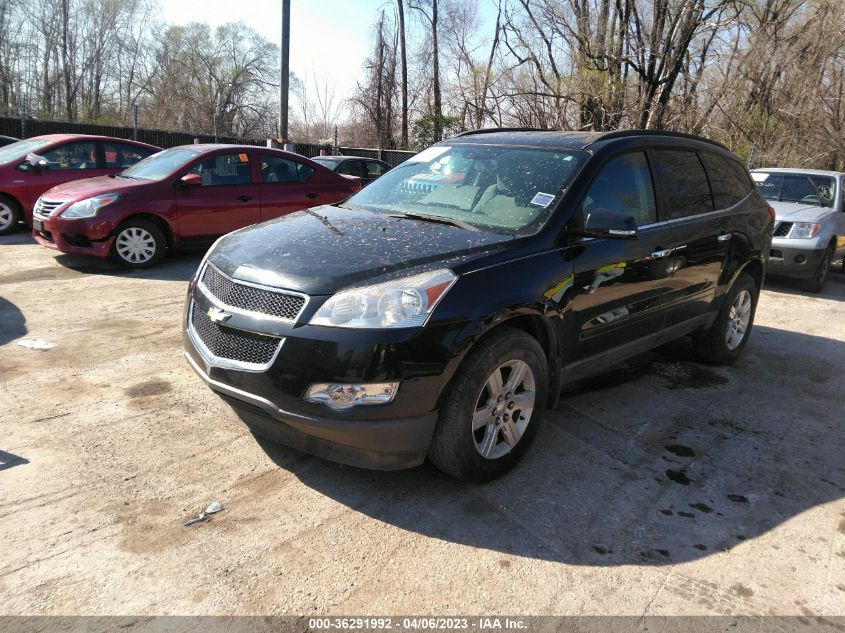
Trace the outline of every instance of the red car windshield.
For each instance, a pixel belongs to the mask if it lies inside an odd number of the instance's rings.
[[[120,175],[125,177],[142,180],[158,181],[170,175],[175,171],[199,155],[198,150],[178,149],[169,149],[152,155],[140,161],[124,171]]]
[[[48,139],[28,139],[19,141],[0,148],[0,164],[4,164],[12,161],[16,159],[23,159],[28,154],[51,143]]]

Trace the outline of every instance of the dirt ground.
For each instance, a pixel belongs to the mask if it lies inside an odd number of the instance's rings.
[[[58,256],[19,233],[0,241],[0,614],[720,614],[845,615],[845,275],[835,273],[823,296],[809,296],[787,283],[770,283],[762,295],[753,336],[743,359],[733,368],[714,368],[689,362],[689,345],[682,341],[568,390],[558,407],[550,413],[528,458],[512,475],[478,488],[451,481],[428,466],[400,473],[374,473],[336,465],[258,440],[232,421],[224,405],[194,376],[182,357],[180,318],[187,281],[199,263],[200,255],[179,255],[150,272],[127,272],[88,260]],[[226,508],[205,524],[184,527],[182,522],[214,500]],[[28,350],[14,343],[21,338],[41,338],[59,345],[48,351]]]

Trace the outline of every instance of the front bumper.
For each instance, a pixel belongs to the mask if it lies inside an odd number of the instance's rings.
[[[424,461],[437,419],[437,411],[423,415],[398,419],[384,418],[375,420],[343,419],[305,415],[283,410],[268,400],[214,379],[200,367],[187,350],[185,355],[189,364],[205,383],[231,406],[238,417],[253,433],[302,451],[337,462],[359,467],[381,470],[391,470],[415,467]]]
[[[816,270],[825,253],[825,247],[815,248],[815,240],[810,244],[795,244],[801,240],[780,239],[774,238],[772,244],[766,274],[792,277],[802,279],[810,278]]]
[[[115,227],[115,223],[98,219],[88,220],[81,219],[70,220],[57,216],[45,219],[34,215],[33,236],[36,241],[43,246],[58,250],[64,253],[91,256],[103,258],[108,257],[115,239],[112,233]],[[42,223],[41,229],[37,228],[37,221]]]

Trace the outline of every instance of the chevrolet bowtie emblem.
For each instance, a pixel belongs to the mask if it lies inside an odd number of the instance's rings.
[[[232,316],[232,314],[228,313],[221,309],[217,307],[212,307],[208,310],[207,314],[211,321],[215,323],[224,323],[228,321]]]

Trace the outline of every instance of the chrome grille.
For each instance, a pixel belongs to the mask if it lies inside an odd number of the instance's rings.
[[[194,304],[191,311],[191,326],[194,333],[212,355],[219,358],[237,362],[259,365],[266,365],[271,362],[278,347],[281,339],[276,337],[263,335],[227,327],[213,322],[204,311],[200,309]]]
[[[273,291],[239,283],[232,280],[219,271],[215,266],[208,264],[200,281],[207,291],[220,302],[228,306],[242,310],[264,314],[288,321],[295,321],[305,304],[307,299],[303,296],[287,293],[283,291]]]
[[[786,237],[790,231],[793,225],[793,222],[780,222],[776,227],[773,234],[774,237]]]
[[[39,198],[36,202],[33,210],[34,214],[43,218],[49,218],[57,208],[67,201],[62,201],[50,200],[42,198]]]

